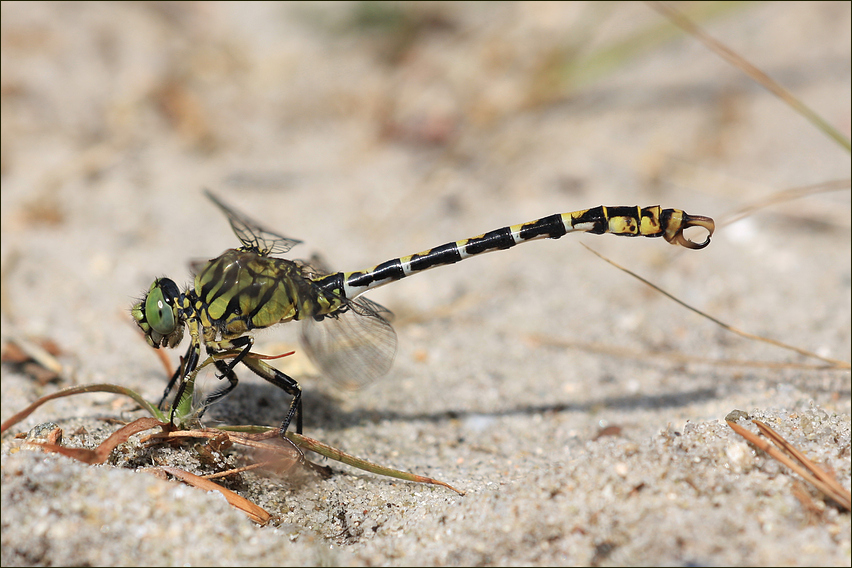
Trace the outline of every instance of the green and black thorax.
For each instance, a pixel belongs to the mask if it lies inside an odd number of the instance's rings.
[[[340,296],[327,292],[308,276],[304,265],[290,260],[261,256],[255,252],[241,249],[230,249],[217,258],[209,261],[195,277],[194,288],[187,296],[194,305],[194,311],[204,329],[214,329],[225,338],[239,336],[251,330],[289,321],[326,316],[340,309],[343,302]]]
[[[241,248],[227,250],[220,256],[205,263],[195,277],[193,286],[182,293],[177,293],[178,288],[171,279],[161,278],[153,282],[148,294],[132,308],[133,315],[153,346],[173,347],[181,342],[184,325],[197,326],[199,334],[205,343],[236,338],[254,329],[264,328],[280,323],[308,318],[321,319],[342,309],[345,304],[339,291],[328,290],[318,282],[329,284],[326,278],[312,279],[312,273],[303,263],[260,255],[256,252]]]

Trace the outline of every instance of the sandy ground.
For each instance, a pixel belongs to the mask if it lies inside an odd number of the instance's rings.
[[[2,367],[2,419],[6,419],[39,396],[73,384],[108,382],[133,388],[155,401],[165,385],[164,369],[131,325],[127,309],[157,275],[190,282],[189,260],[213,257],[237,243],[224,219],[200,192],[206,186],[270,227],[305,241],[292,256],[319,254],[335,269],[353,270],[512,223],[598,205],[664,205],[722,220],[739,208],[791,188],[849,179],[850,153],[694,40],[671,31],[661,16],[643,4],[467,4],[394,6],[363,4],[60,4],[2,3],[2,339],[48,337],[59,345],[66,370],[58,383],[40,384],[12,365]],[[2,445],[2,565],[444,564],[850,565],[850,516],[729,430],[723,418],[737,408],[761,417],[850,487],[850,373],[813,368],[821,362],[729,334],[590,255],[584,242],[724,321],[836,359],[850,361],[850,201],[848,188],[778,205],[718,230],[710,247],[696,253],[658,240],[577,235],[524,245],[398,282],[370,296],[395,312],[400,345],[392,372],[366,389],[346,394],[321,381],[298,355],[284,364],[305,388],[306,434],[372,461],[446,480],[467,492],[391,480],[331,462],[332,478],[246,475],[228,485],[276,515],[267,527],[257,527],[220,497],[138,472],[137,467],[175,462],[199,472],[209,467],[197,452],[121,446],[108,466],[94,467],[20,448],[20,442],[5,434]],[[707,30],[792,90],[847,137],[850,132],[850,3],[780,3],[742,6],[702,21]],[[14,434],[51,420],[63,428],[66,445],[91,447],[140,412],[116,395],[95,394],[52,402],[12,429]],[[285,395],[243,370],[240,387],[205,418],[236,423],[277,424],[289,400]],[[296,344],[295,324],[257,335],[258,351],[275,353]]]

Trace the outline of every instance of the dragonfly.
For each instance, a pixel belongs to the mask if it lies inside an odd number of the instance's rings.
[[[199,365],[202,344],[218,370],[218,377],[229,383],[206,396],[201,411],[231,392],[239,384],[234,369],[240,363],[293,398],[278,431],[282,439],[295,417],[297,434],[302,432],[302,392],[298,382],[257,356],[249,357],[253,344],[252,331],[291,321],[302,321],[301,342],[307,354],[322,373],[340,385],[351,389],[363,386],[391,370],[398,340],[390,322],[391,311],[362,296],[365,292],[418,273],[492,251],[507,249],[522,243],[544,238],[557,239],[572,231],[625,236],[663,237],[667,242],[696,250],[707,246],[716,226],[710,217],[690,215],[679,209],[663,209],[659,206],[599,207],[549,216],[529,222],[497,229],[472,238],[451,242],[412,255],[391,259],[368,269],[351,272],[331,272],[306,261],[271,256],[285,253],[301,242],[269,230],[229,206],[209,191],[204,193],[225,215],[242,245],[200,265],[192,285],[181,291],[171,278],[157,278],[130,311],[151,347],[177,348],[187,329],[190,341],[185,355],[168,383],[159,405],[162,410],[175,384],[179,386],[172,405],[171,420],[193,372]],[[704,242],[689,241],[683,231],[696,226],[708,232]]]

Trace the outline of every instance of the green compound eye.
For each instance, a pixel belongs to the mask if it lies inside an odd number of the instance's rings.
[[[154,331],[165,336],[174,332],[175,328],[175,324],[174,313],[172,307],[166,300],[162,289],[158,286],[154,286],[147,297],[145,304],[145,312],[146,320]]]

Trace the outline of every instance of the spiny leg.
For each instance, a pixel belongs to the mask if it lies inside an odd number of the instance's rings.
[[[164,393],[163,399],[160,402],[159,408],[162,409],[165,402],[177,379],[181,380],[176,394],[172,404],[170,415],[170,423],[174,423],[175,412],[182,398],[187,387],[186,379],[197,367],[200,357],[200,344],[196,341],[192,341],[181,363],[170,380]]]
[[[303,426],[302,415],[302,391],[297,381],[259,359],[253,358],[248,358],[243,360],[243,364],[251,370],[257,375],[293,396],[287,415],[279,428],[279,435],[284,438],[287,430],[294,416],[296,417],[296,432],[301,435]]]
[[[213,343],[207,345],[207,350],[211,355],[230,350],[241,350],[228,364],[221,360],[215,360],[214,363],[220,374],[217,378],[221,379],[225,378],[229,381],[229,385],[212,393],[206,397],[202,403],[198,417],[201,418],[209,406],[227,395],[237,387],[238,383],[238,379],[233,370],[236,365],[244,360],[250,351],[253,344],[252,338],[248,336],[244,336],[232,340]]]
[[[181,376],[182,366],[184,365],[179,365],[173,374],[168,383],[165,389],[162,397],[157,406],[159,410],[164,410],[164,406],[167,399],[177,380]]]
[[[229,383],[226,387],[216,390],[205,398],[202,402],[197,417],[202,418],[207,409],[214,403],[226,396],[238,386],[238,378],[228,364],[220,360],[215,360],[214,364],[221,374],[217,378],[227,378]]]
[[[216,367],[222,374],[219,378],[226,378],[231,382],[229,386],[208,396],[203,403],[204,408],[228,394],[236,387],[238,380],[233,371],[234,367],[241,362],[256,374],[289,394],[293,397],[288,413],[279,430],[282,439],[295,415],[297,422],[297,433],[302,434],[302,414],[301,389],[297,381],[260,360],[248,356],[253,345],[253,338],[249,336],[242,336],[235,339],[206,343],[207,350],[212,354],[241,349],[239,353],[226,364],[220,360],[215,361]]]

